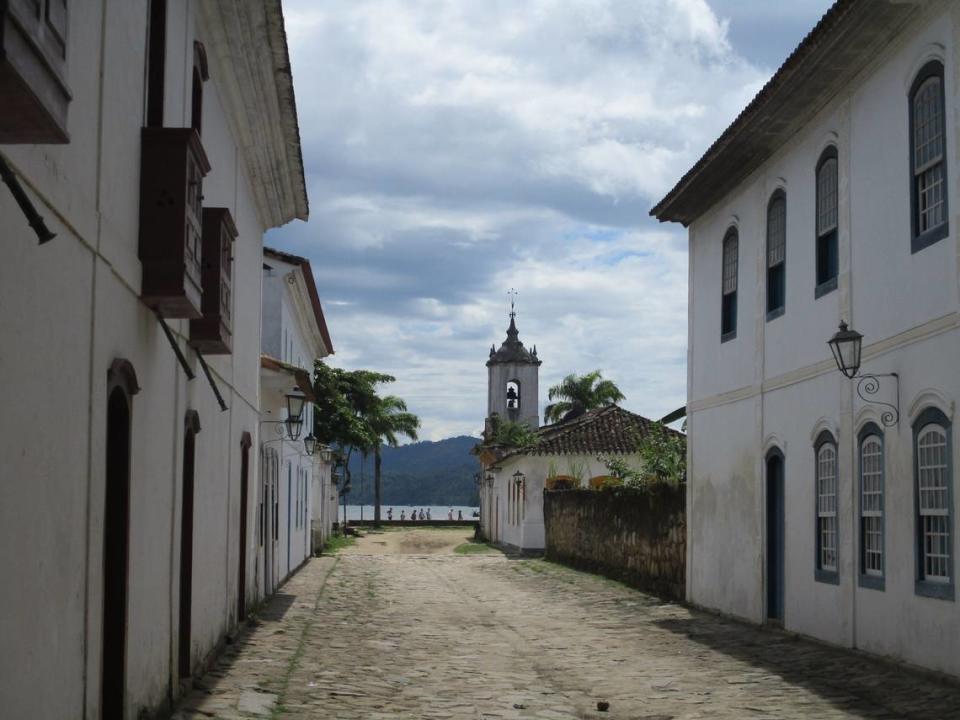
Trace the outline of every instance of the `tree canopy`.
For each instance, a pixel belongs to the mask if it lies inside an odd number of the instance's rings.
[[[613,381],[604,379],[600,370],[595,371],[579,376],[574,373],[568,375],[559,383],[551,387],[548,392],[548,398],[552,401],[557,400],[545,408],[545,419],[548,424],[573,419],[592,409],[617,403],[625,397]]]

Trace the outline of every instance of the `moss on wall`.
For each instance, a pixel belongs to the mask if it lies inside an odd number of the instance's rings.
[[[622,581],[633,586],[668,598],[683,599],[685,592],[686,488],[662,485],[647,489],[613,488],[601,491],[579,490],[545,491],[544,496],[544,516],[547,558]]]

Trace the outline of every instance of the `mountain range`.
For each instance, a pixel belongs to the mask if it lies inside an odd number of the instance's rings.
[[[450,505],[477,506],[479,501],[474,475],[479,469],[479,461],[469,452],[481,439],[467,436],[458,436],[438,441],[426,441],[408,444],[395,448],[384,446],[382,450],[382,504],[387,505]],[[350,460],[351,491],[347,499],[348,504],[372,504],[374,499],[374,457],[370,455],[364,460],[355,453]]]

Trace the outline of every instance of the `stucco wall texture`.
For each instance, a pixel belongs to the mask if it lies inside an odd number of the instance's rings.
[[[601,574],[668,598],[682,599],[685,595],[686,504],[684,487],[661,486],[645,492],[617,490],[573,490],[545,491],[543,504],[546,539],[545,556],[549,559]]]

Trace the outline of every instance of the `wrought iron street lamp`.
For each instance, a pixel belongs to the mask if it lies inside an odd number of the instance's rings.
[[[853,379],[857,374],[861,365],[862,335],[854,330],[850,330],[845,322],[841,321],[838,331],[828,342],[839,370],[848,378]]]
[[[304,440],[304,445],[307,455],[313,456],[316,450],[317,446],[317,440],[312,434],[307,436]]]
[[[855,330],[849,329],[846,323],[841,321],[838,330],[828,342],[838,369],[846,378],[858,380],[856,388],[858,396],[865,402],[886,407],[881,413],[881,423],[887,428],[898,424],[900,416],[899,397],[899,375],[895,373],[859,373],[861,365],[863,336]],[[895,404],[871,399],[880,389],[880,378],[889,377],[894,379],[896,393]]]
[[[290,393],[285,396],[287,407],[287,417],[292,418],[297,421],[302,421],[302,414],[306,399],[304,395],[295,391],[294,393]]]
[[[320,458],[322,462],[326,463],[330,463],[332,459],[333,455],[333,450],[328,446],[324,445],[319,449],[320,454]]]
[[[518,470],[512,476],[515,483],[518,487],[524,482],[525,476],[522,472]]]

